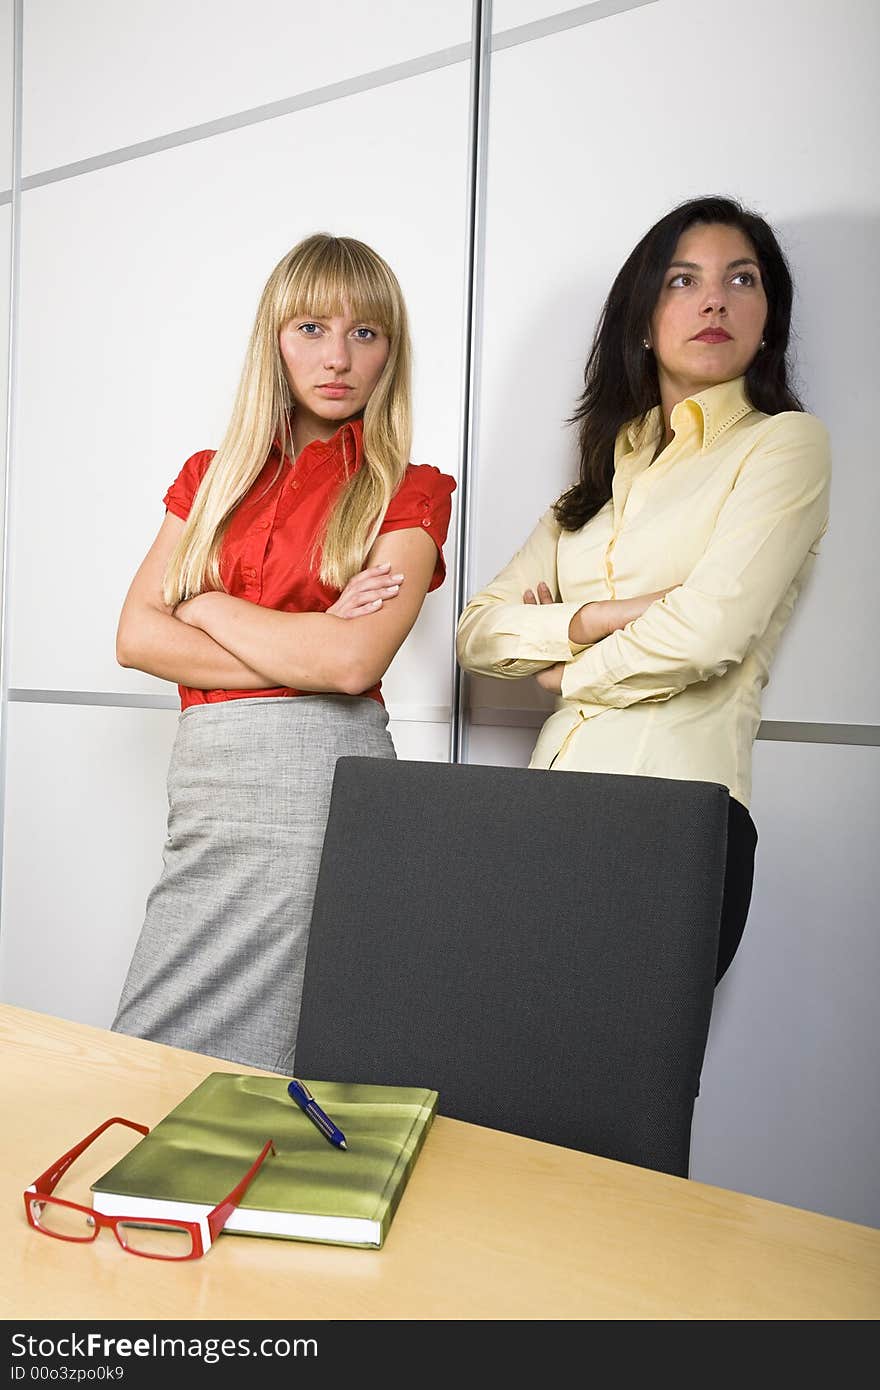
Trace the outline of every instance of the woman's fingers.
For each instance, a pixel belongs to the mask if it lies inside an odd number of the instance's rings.
[[[537,597],[536,591],[530,588],[526,589],[523,594],[523,602],[527,604],[546,604],[555,602],[552,592],[547,584],[542,580],[537,587]]]
[[[391,566],[388,561],[360,572],[349,581],[337,600],[327,611],[332,615],[345,618],[359,617],[378,610],[384,602],[396,597],[404,577],[403,573],[390,573]]]
[[[372,567],[354,576],[348,583],[343,591],[343,595],[355,595],[362,596],[366,593],[370,593],[375,596],[398,586],[404,577],[402,573],[389,573],[391,565],[386,565]]]
[[[394,582],[385,581],[368,583],[357,587],[348,592],[346,596],[349,606],[353,603],[360,605],[375,599],[386,599],[395,596],[399,590],[402,577]]]

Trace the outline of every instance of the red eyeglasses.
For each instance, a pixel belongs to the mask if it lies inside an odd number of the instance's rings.
[[[148,1127],[117,1116],[107,1120],[63,1156],[25,1190],[24,1199],[28,1222],[36,1231],[58,1239],[81,1243],[94,1241],[102,1227],[110,1227],[123,1249],[132,1254],[154,1259],[183,1260],[198,1258],[205,1254],[221,1231],[270,1152],[277,1153],[273,1141],[268,1139],[252,1165],[232,1191],[203,1218],[191,1221],[105,1215],[91,1208],[52,1196],[54,1189],[62,1176],[83,1151],[113,1124],[122,1124],[146,1136]]]

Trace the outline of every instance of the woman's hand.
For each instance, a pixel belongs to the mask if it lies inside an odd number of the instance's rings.
[[[526,589],[523,594],[523,602],[527,604],[551,604],[555,602],[553,595],[548,585],[542,580],[537,587],[537,592],[530,589]]]
[[[391,564],[386,562],[363,570],[350,579],[334,604],[326,610],[329,614],[346,619],[367,615],[381,609],[384,602],[397,596],[405,575],[401,573],[390,574]]]
[[[558,662],[538,673],[535,678],[540,687],[555,694],[561,693],[561,683],[566,663]],[[547,584],[542,580],[537,587],[537,592],[530,589],[525,590],[523,596],[523,602],[527,604],[551,604],[555,602],[553,595]]]
[[[207,591],[191,598],[178,603],[173,610],[173,617],[192,627],[200,627],[199,614],[204,612],[204,600],[210,597],[210,593]]]

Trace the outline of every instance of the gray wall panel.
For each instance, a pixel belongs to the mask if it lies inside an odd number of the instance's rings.
[[[692,1176],[696,1179],[880,1227],[880,1028],[878,1024],[877,982],[880,977],[880,935],[877,930],[880,889],[877,830],[880,825],[880,749],[765,743],[756,748],[753,814],[759,833],[753,905],[740,951],[717,991],[693,1133]]]

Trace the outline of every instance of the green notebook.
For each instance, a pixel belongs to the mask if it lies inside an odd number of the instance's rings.
[[[438,1092],[429,1089],[305,1080],[318,1103],[345,1134],[347,1149],[334,1147],[287,1094],[288,1079],[217,1072],[209,1075],[119,1162],[92,1185],[93,1207],[104,1214],[135,1217],[197,1219],[224,1198],[249,1168],[267,1139],[273,1139],[278,1154],[269,1156],[223,1230],[229,1232],[381,1248],[436,1111]]]

